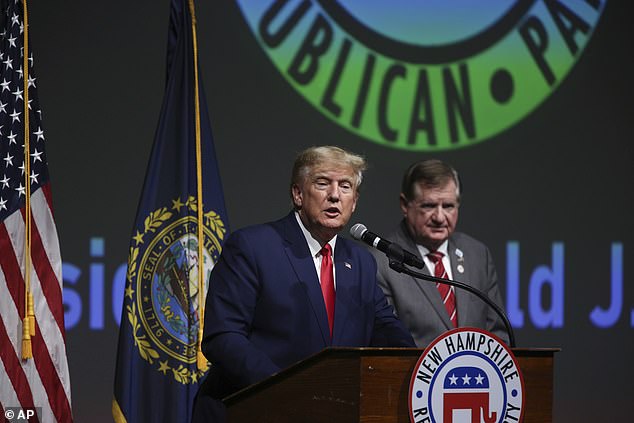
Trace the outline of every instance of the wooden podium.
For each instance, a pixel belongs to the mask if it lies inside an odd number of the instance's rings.
[[[261,382],[250,386],[225,398],[229,422],[312,422],[325,423],[353,422],[376,423],[401,423],[409,421],[408,401],[409,385],[412,372],[424,350],[412,348],[328,348]],[[534,349],[514,348],[513,352],[524,377],[525,393],[524,423],[552,422],[554,353],[559,349]]]

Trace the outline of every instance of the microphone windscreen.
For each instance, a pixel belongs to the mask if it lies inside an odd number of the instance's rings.
[[[350,230],[350,233],[353,238],[357,240],[361,240],[363,235],[367,230],[366,226],[360,223],[356,223],[358,224],[353,225]]]

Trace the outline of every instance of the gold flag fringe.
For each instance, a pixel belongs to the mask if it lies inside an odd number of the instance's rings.
[[[22,352],[21,356],[23,360],[29,359],[33,358],[32,351],[31,337],[29,328],[28,317],[23,318],[22,342]]]

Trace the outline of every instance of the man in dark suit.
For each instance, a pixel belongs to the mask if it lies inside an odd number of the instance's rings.
[[[376,283],[376,262],[365,249],[337,235],[348,222],[355,208],[365,163],[362,158],[336,147],[312,147],[299,154],[293,168],[290,192],[294,208],[286,217],[274,222],[250,227],[234,232],[224,245],[222,254],[211,275],[206,304],[202,350],[213,366],[198,395],[194,412],[194,421],[222,421],[223,407],[218,400],[237,390],[259,381],[327,347],[334,346],[415,346],[409,332],[395,316],[383,293]]]
[[[457,172],[450,165],[438,160],[426,160],[412,164],[403,176],[400,204],[404,217],[398,227],[387,238],[409,251],[419,254],[426,264],[424,273],[456,280],[468,284],[482,291],[501,307],[502,303],[495,266],[488,248],[482,243],[463,233],[455,232],[460,204],[460,182]],[[418,347],[423,348],[444,332],[459,326],[477,327],[490,331],[508,343],[508,337],[503,322],[492,309],[476,296],[466,291],[419,280],[391,269],[387,257],[377,250],[373,250],[378,266],[377,279],[388,300],[394,307],[399,318],[409,329]]]

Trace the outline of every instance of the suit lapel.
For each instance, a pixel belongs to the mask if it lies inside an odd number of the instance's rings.
[[[449,316],[443,303],[435,282],[418,279],[407,275],[402,276],[413,281],[416,285],[423,293],[444,325],[446,329],[453,329],[453,325],[450,320]],[[405,248],[411,252],[417,254],[422,260],[422,257],[415,243],[408,233],[404,222],[402,222],[398,236],[397,242],[406,246]],[[422,269],[422,273],[432,276],[433,275],[426,266]]]
[[[285,236],[287,242],[285,249],[288,258],[300,283],[304,286],[308,299],[321,331],[324,343],[330,346],[330,332],[327,315],[319,281],[316,271],[313,258],[310,253],[307,243],[295,219],[294,212],[291,213],[284,222]]]

